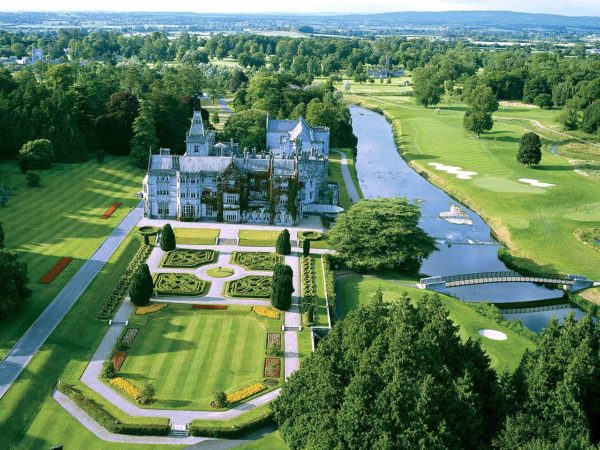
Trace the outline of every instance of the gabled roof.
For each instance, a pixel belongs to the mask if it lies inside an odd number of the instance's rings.
[[[194,110],[190,128],[187,133],[187,138],[193,137],[197,137],[201,138],[205,137],[206,133],[200,111],[195,111]]]
[[[296,126],[294,128],[290,133],[290,139],[301,139],[306,142],[310,142],[313,140],[312,131],[311,127],[307,124],[303,117],[300,117],[297,122]]]

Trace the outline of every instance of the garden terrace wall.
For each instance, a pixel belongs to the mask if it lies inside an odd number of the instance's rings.
[[[69,257],[63,257],[40,279],[40,283],[45,284],[49,284],[72,262],[73,258]]]
[[[144,436],[165,436],[169,434],[170,430],[169,420],[166,418],[157,418],[157,423],[147,424],[136,424],[124,423],[120,421],[108,411],[94,401],[88,398],[80,391],[74,387],[59,380],[56,389],[69,397],[74,403],[91,417],[95,421],[110,432],[120,434]]]

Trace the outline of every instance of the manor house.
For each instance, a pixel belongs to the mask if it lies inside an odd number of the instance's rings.
[[[343,210],[338,205],[339,194],[337,184],[328,181],[329,128],[323,127],[310,127],[302,117],[297,120],[267,120],[267,149],[262,151],[242,149],[235,142],[215,143],[215,132],[204,127],[200,112],[194,112],[190,128],[186,135],[186,151],[184,155],[175,155],[168,149],[161,149],[159,154],[150,156],[148,171],[143,183],[144,213],[147,218],[165,218],[186,221],[210,220],[237,223],[243,222],[294,225],[303,214],[314,213],[334,214]]]

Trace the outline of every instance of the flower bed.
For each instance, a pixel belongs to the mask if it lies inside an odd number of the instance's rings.
[[[106,219],[110,217],[122,204],[121,202],[115,202],[111,207],[107,209],[103,215],[101,217],[102,219]]]
[[[113,354],[113,355],[111,359],[114,365],[116,371],[120,371],[125,360],[127,356],[127,353],[122,351],[118,351]]]
[[[122,276],[109,295],[105,300],[99,310],[96,317],[99,319],[109,319],[116,310],[117,309],[128,290],[132,275],[138,269],[140,265],[146,261],[153,247],[149,245],[142,245],[139,249]]]
[[[72,262],[73,258],[69,257],[63,257],[40,279],[40,283],[45,284],[49,284]]]
[[[249,270],[268,271],[272,271],[275,265],[281,261],[281,256],[275,253],[263,252],[233,252],[231,259],[231,263],[235,264]]]
[[[161,262],[159,267],[172,268],[195,268],[213,262],[216,257],[216,252],[212,250],[196,250],[178,249],[170,252],[166,253]]]
[[[128,328],[121,341],[121,344],[125,347],[130,347],[137,336],[138,330],[137,328]]]
[[[281,334],[279,333],[268,333],[267,335],[267,339],[266,348],[268,349],[271,345],[275,344],[276,345],[278,350],[281,350]]]
[[[280,315],[279,311],[276,310],[271,307],[259,306],[254,306],[252,309],[256,314],[271,319],[279,319]]]
[[[262,383],[255,383],[255,384],[239,390],[227,395],[227,400],[229,404],[233,404],[239,402],[248,398],[266,389],[266,386]]]
[[[227,305],[201,304],[194,304],[193,306],[192,304],[192,309],[203,310],[227,310],[228,306]]]
[[[144,315],[154,313],[159,311],[167,307],[169,305],[165,303],[152,303],[146,306],[137,307],[135,313],[137,315]]]
[[[181,273],[157,273],[154,278],[154,283],[157,294],[161,295],[184,296],[198,296],[202,295],[207,287],[208,283],[198,278],[193,274]]]
[[[250,275],[245,277],[227,282],[225,288],[225,295],[234,298],[270,298],[272,278],[271,276]]]
[[[117,377],[109,380],[108,383],[116,388],[126,395],[135,400],[139,399],[141,396],[141,391],[134,385],[125,379],[121,377]]]
[[[264,371],[264,376],[267,378],[279,378],[281,374],[281,358],[276,358],[269,357],[265,358]]]

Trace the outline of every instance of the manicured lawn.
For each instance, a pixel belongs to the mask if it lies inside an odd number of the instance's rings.
[[[331,151],[329,157],[329,166],[328,164],[329,179],[338,183],[339,187],[340,202],[340,206],[346,209],[350,207],[352,203],[351,203],[345,184],[342,173],[341,164],[341,156],[335,151]],[[350,149],[334,149],[343,152],[346,156],[347,164],[356,189],[360,196],[362,197],[362,193],[360,188],[356,171],[354,158]]]
[[[327,309],[325,295],[325,286],[323,276],[323,271],[321,255],[313,255],[314,261],[316,283],[317,303],[318,321],[316,325],[321,326],[328,326],[327,313]]]
[[[220,229],[200,228],[173,228],[177,244],[186,245],[214,245],[220,233]]]
[[[274,247],[276,240],[280,233],[280,231],[266,230],[240,230],[238,235],[239,241],[239,246],[255,246],[262,247],[260,246]]]
[[[495,115],[497,120],[492,131],[478,139],[463,129],[462,120],[465,106],[460,104],[440,104],[440,114],[415,104],[412,98],[390,95],[382,87],[381,91],[373,90],[369,96],[350,94],[348,99],[384,109],[394,120],[395,131],[402,144],[403,156],[418,170],[426,173],[430,180],[481,214],[491,226],[496,234],[510,249],[519,264],[536,271],[582,274],[594,279],[600,279],[600,253],[578,241],[574,234],[577,228],[598,226],[600,222],[600,177],[579,175],[566,157],[554,155],[548,149],[555,144],[559,153],[573,145],[570,138],[533,126],[531,120],[536,120],[556,129],[556,117],[561,111],[542,111],[536,108],[502,107]],[[542,135],[544,145],[542,163],[539,167],[529,168],[521,165],[515,160],[519,140],[523,133],[531,129]],[[456,166],[478,173],[470,180],[463,180],[429,166],[433,162]],[[557,185],[549,188],[534,187],[518,182],[520,178],[535,179]],[[589,152],[598,153],[597,148],[588,147]]]
[[[220,390],[230,393],[263,380],[263,366],[267,332],[278,332],[282,321],[263,318],[253,313],[250,308],[231,305],[225,311],[203,310],[193,310],[190,305],[171,304],[159,313],[143,316],[131,316],[130,326],[140,328],[119,375],[141,387],[148,381],[155,385],[157,401],[152,408],[195,409],[210,409],[213,393]]]
[[[512,371],[516,368],[524,351],[528,348],[533,348],[534,344],[529,340],[496,323],[482,316],[457,299],[442,295],[441,298],[444,305],[449,311],[451,319],[460,327],[459,334],[464,339],[470,338],[481,341],[481,345],[490,358],[492,366],[501,371],[506,369]],[[343,317],[351,310],[368,303],[372,294],[380,287],[386,301],[393,301],[399,299],[403,292],[407,292],[416,303],[424,293],[423,291],[406,285],[410,280],[395,280],[376,277],[372,276],[350,275],[340,279],[337,284],[338,311]],[[479,329],[493,329],[503,331],[509,338],[505,341],[495,341],[480,337]]]
[[[2,208],[0,216],[6,235],[5,247],[19,251],[22,261],[28,264],[30,283],[33,294],[20,313],[7,319],[0,320],[0,359],[9,350],[51,301],[123,218],[140,201],[133,196],[141,190],[143,171],[131,165],[128,159],[108,156],[104,164],[99,165],[94,161],[75,164],[56,164],[49,170],[39,172],[42,179],[40,188],[30,188],[26,186],[24,176],[13,161],[0,161],[0,181],[11,189],[8,207]],[[70,257],[74,260],[49,284],[40,284],[39,279],[58,262],[61,257]],[[101,215],[116,201],[123,203],[109,219],[102,219]]]
[[[211,277],[216,278],[223,278],[228,277],[234,274],[234,273],[233,269],[226,267],[219,267],[215,268],[212,268],[207,270],[206,274]]]
[[[249,443],[235,448],[241,450],[288,450],[289,448],[283,439],[278,431],[274,431],[265,435],[259,439]]]
[[[66,448],[84,449],[139,449],[140,445],[105,442],[97,438],[85,428],[50,397],[53,386],[59,378],[73,384],[77,383],[106,330],[106,322],[96,320],[95,316],[98,306],[98,298],[104,298],[118,280],[139,247],[139,242],[132,236],[126,239],[83,295],[53,333],[16,382],[0,401],[0,433],[3,448],[30,449],[49,448],[60,443]],[[145,445],[144,448],[155,449],[166,447]],[[146,421],[147,419],[131,419],[131,421]]]

